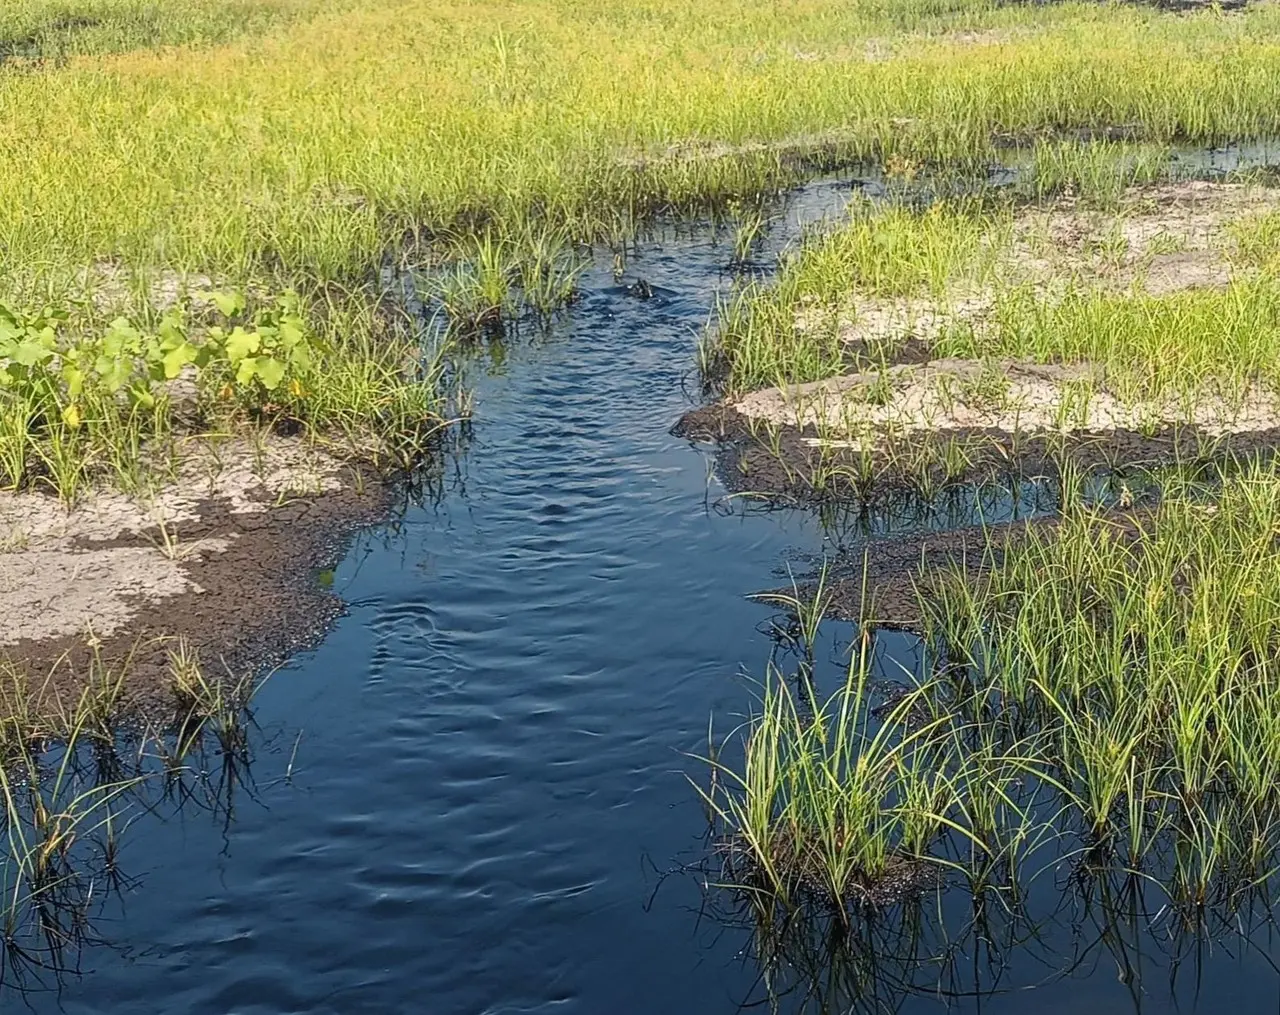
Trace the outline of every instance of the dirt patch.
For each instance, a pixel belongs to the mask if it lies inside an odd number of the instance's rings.
[[[676,436],[717,445],[717,474],[729,493],[750,495],[790,505],[847,502],[874,508],[880,499],[908,495],[929,498],[950,487],[989,483],[1011,486],[1028,477],[1058,478],[1066,467],[1081,473],[1127,473],[1176,464],[1185,467],[1204,465],[1231,455],[1267,455],[1280,448],[1280,428],[1234,433],[1209,433],[1194,425],[1165,426],[1151,431],[1120,430],[1056,432],[1009,431],[977,427],[911,433],[898,440],[863,445],[822,439],[813,426],[765,425],[724,405],[713,405],[686,413],[671,430]]]
[[[1194,398],[1167,397],[1159,400],[1121,400],[1104,387],[1104,375],[1085,364],[1036,364],[1027,362],[938,359],[921,364],[895,364],[873,373],[851,374],[807,384],[758,390],[735,401],[731,407],[750,419],[814,429],[810,440],[833,446],[863,447],[886,443],[894,434],[981,429],[1003,433],[1030,432],[1148,431],[1188,425],[1209,436],[1267,431],[1280,427],[1280,398],[1264,387],[1254,386],[1228,397],[1208,389]]]
[[[766,864],[757,853],[755,847],[739,835],[726,836],[716,841],[714,853],[719,857],[721,867],[715,876],[717,883],[772,892],[773,876],[781,875],[811,903],[834,909],[882,910],[918,898],[945,885],[944,869],[930,859],[898,854],[887,857],[882,869],[873,874],[857,869],[848,870],[846,881],[835,894],[829,882],[829,873],[820,850],[815,844],[819,837],[817,832],[797,840],[789,833],[783,832],[774,837]]]
[[[182,463],[176,480],[145,499],[101,490],[70,511],[40,493],[0,494],[0,611],[12,619],[0,636],[0,655],[35,680],[51,674],[50,691],[73,694],[88,676],[93,655],[109,667],[128,663],[129,695],[140,701],[168,693],[168,653],[179,639],[197,651],[211,672],[258,670],[315,641],[341,610],[341,603],[314,580],[314,572],[335,563],[352,528],[377,520],[388,503],[386,489],[376,482],[364,489],[349,466],[298,439],[274,438],[265,442],[236,441],[193,448]]]

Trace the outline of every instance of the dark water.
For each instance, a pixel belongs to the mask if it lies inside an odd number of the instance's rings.
[[[627,267],[655,287],[651,300],[634,299],[602,269],[586,276],[584,301],[551,333],[509,344],[503,361],[479,381],[474,438],[439,504],[413,508],[393,526],[361,536],[337,571],[334,586],[352,608],[319,649],[277,672],[257,699],[256,793],[242,793],[227,825],[198,809],[144,816],[128,831],[121,863],[138,884],[95,927],[105,942],[83,953],[84,974],[55,993],[7,994],[7,1006],[69,1012],[598,1013],[729,1013],[766,998],[748,932],[706,912],[698,875],[660,873],[704,857],[705,816],[685,773],[702,780],[705,768],[684,753],[704,751],[710,715],[724,732],[746,708],[772,648],[761,628],[769,613],[743,596],[779,582],[778,570],[839,540],[805,512],[755,511],[722,499],[706,454],[667,432],[687,406],[694,340],[723,284],[730,249],[701,233],[646,243]],[[1122,977],[1100,929],[1080,907],[1050,905],[1058,914],[1041,941],[1008,949],[957,932],[956,1010],[1113,1012],[1280,1008],[1277,942],[1218,934],[1170,987],[1169,937],[1158,928],[1131,935],[1142,954]],[[937,963],[912,960],[890,928],[881,968],[912,977],[916,990],[866,986],[867,1010],[943,1011]],[[823,184],[790,208],[792,223],[839,206],[849,189]],[[885,667],[912,665],[909,641],[887,636]],[[836,660],[850,631],[832,627],[821,651]],[[963,901],[948,895],[945,924],[964,924]],[[781,1011],[821,1010],[797,996],[779,1002]],[[1024,990],[1075,965],[1067,978],[1029,994]],[[997,994],[968,997],[976,982]]]

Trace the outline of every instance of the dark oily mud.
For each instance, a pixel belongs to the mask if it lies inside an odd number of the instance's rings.
[[[1234,456],[1271,455],[1280,447],[1280,427],[1227,435],[1209,435],[1195,425],[1167,426],[1149,433],[1127,430],[1011,433],[1005,430],[981,428],[941,429],[900,439],[897,447],[883,446],[865,455],[857,450],[820,444],[817,428],[780,424],[763,427],[727,405],[715,404],[686,412],[671,430],[674,435],[694,441],[717,444],[717,476],[730,493],[759,497],[782,505],[817,505],[834,502],[867,504],[898,491],[934,493],[948,488],[1037,477],[1057,478],[1070,468],[1085,474],[1103,471],[1120,474],[1174,465],[1197,466]]]
[[[771,861],[776,870],[785,871],[808,904],[817,908],[883,910],[920,898],[943,887],[946,881],[938,864],[929,860],[905,855],[894,855],[887,858],[883,870],[874,875],[852,872],[839,897],[834,898],[818,862],[797,849],[787,836],[781,836]],[[769,882],[749,844],[736,837],[726,837],[716,844],[716,854],[723,865],[711,879],[718,885],[733,885],[751,894],[758,886],[763,893],[769,894]]]
[[[998,565],[1005,550],[1032,530],[1057,525],[1056,518],[1044,517],[1029,520],[937,532],[927,532],[869,540],[855,548],[843,548],[809,572],[795,575],[792,584],[763,593],[758,598],[780,602],[793,598],[821,604],[825,617],[856,623],[866,627],[923,633],[926,621],[924,605],[928,597],[930,583],[947,574],[961,575],[966,582],[978,582],[982,575]]]
[[[125,696],[132,706],[148,714],[164,708],[171,696],[170,653],[180,644],[197,654],[209,678],[262,674],[297,651],[314,647],[344,608],[341,600],[326,589],[318,576],[342,559],[352,533],[385,517],[392,498],[389,487],[374,482],[360,491],[352,475],[339,475],[336,489],[293,497],[281,503],[261,501],[251,512],[218,497],[198,502],[195,517],[182,523],[183,547],[217,546],[211,550],[184,553],[177,562],[187,590],[160,598],[122,595],[134,612],[108,635],[71,634],[50,638],[24,638],[0,648],[0,658],[26,677],[35,693],[71,701],[95,672],[125,673]],[[104,539],[74,539],[70,547],[75,553],[114,550],[156,551],[166,535],[157,528]]]

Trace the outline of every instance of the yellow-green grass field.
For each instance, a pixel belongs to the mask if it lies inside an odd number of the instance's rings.
[[[49,59],[13,58],[0,73],[0,248],[10,283],[73,272],[100,258],[115,258],[140,271],[160,266],[240,281],[265,271],[301,282],[366,279],[378,256],[412,230],[427,236],[564,225],[576,240],[606,237],[629,228],[637,215],[767,186],[780,172],[781,143],[820,144],[829,155],[876,158],[894,154],[955,165],[989,158],[993,133],[1135,123],[1155,138],[1204,142],[1274,134],[1280,123],[1280,13],[1268,5],[1236,15],[1173,15],[1138,6],[799,2],[765,5],[738,0],[583,3],[554,0],[474,3],[298,0],[248,4],[103,0],[43,3],[26,0],[0,14],[0,39],[48,38]],[[74,19],[102,21],[97,27],[41,30]],[[696,158],[699,144],[728,157]]]

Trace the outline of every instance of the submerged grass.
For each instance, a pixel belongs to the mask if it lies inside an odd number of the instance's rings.
[[[204,671],[196,654],[178,642],[171,647],[170,697],[144,712],[126,690],[131,660],[109,668],[94,654],[81,690],[68,696],[52,672],[42,686],[8,663],[0,667],[0,821],[7,847],[0,854],[0,985],[48,986],[65,973],[77,971],[81,949],[96,940],[94,921],[111,899],[130,884],[121,867],[122,837],[137,816],[166,798],[179,806],[191,802],[227,817],[250,757],[251,698],[259,683],[242,678],[217,679]]]

